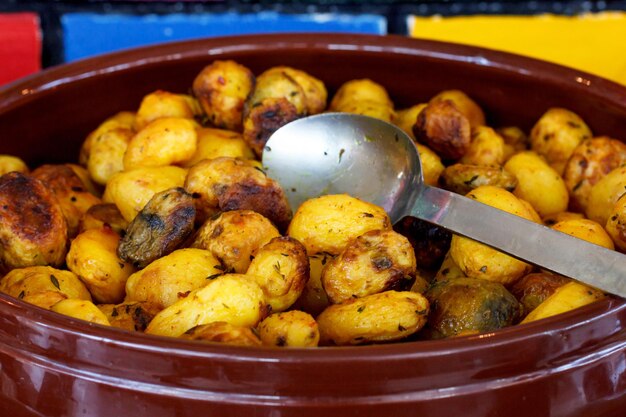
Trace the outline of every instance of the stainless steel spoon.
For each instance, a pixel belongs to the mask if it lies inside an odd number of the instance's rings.
[[[400,129],[386,122],[369,117],[345,113],[326,113],[296,120],[278,129],[267,142],[263,155],[263,163],[269,176],[277,180],[285,190],[288,199],[294,210],[305,200],[322,195],[345,193],[383,207],[394,223],[404,217],[410,215],[483,243],[515,257],[622,297],[626,297],[626,256],[619,253],[551,229],[454,193],[424,184],[419,156],[412,139]]]

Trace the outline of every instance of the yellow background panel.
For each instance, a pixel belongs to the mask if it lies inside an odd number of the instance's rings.
[[[529,16],[478,16],[456,17],[424,17],[410,16],[408,22],[410,35],[414,37],[474,45],[530,56],[572,67],[601,76],[626,85],[626,12],[605,12],[596,14],[587,14],[573,17],[549,15]]]

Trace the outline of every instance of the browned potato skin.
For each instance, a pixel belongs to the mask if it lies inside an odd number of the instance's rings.
[[[36,179],[17,172],[11,172],[0,177],[0,273],[16,268],[39,265],[61,266],[64,262],[67,246],[68,235],[67,224],[61,208],[55,196],[44,183]]]
[[[101,203],[100,199],[89,192],[83,182],[71,167],[64,165],[41,165],[30,174],[44,183],[55,196],[62,210],[68,226],[68,234],[70,238],[76,236],[78,232],[80,219],[83,215],[91,206]]]
[[[395,125],[402,129],[405,133],[415,140],[415,137],[413,131],[413,126],[416,122],[417,118],[420,113],[427,105],[427,103],[422,103],[411,106],[409,108],[397,110],[394,117],[392,121]]]
[[[219,321],[196,326],[183,333],[179,338],[207,342],[212,342],[233,345],[258,347],[262,346],[261,340],[250,327],[234,325],[226,322]]]
[[[62,270],[46,266],[34,266],[30,267],[14,269],[3,277],[0,281],[0,291],[14,297],[49,310],[51,306],[64,299],[81,299],[91,301],[91,296],[86,287],[75,274],[70,271]]]
[[[106,316],[111,326],[123,329],[129,331],[143,332],[156,314],[160,310],[155,306],[147,302],[125,302],[118,304],[102,304],[97,306]]]
[[[263,290],[267,303],[275,313],[288,309],[300,297],[309,278],[310,269],[309,262],[305,248],[301,243],[290,237],[275,237],[257,251],[246,272]]]
[[[617,250],[623,253],[626,253],[626,197],[622,196],[617,201],[613,208],[605,227],[607,232],[613,241]]]
[[[319,315],[322,311],[331,304],[323,287],[321,280],[322,271],[329,260],[333,258],[330,254],[321,253],[309,257],[310,272],[310,276],[302,293],[298,300],[294,303],[293,308],[300,310],[315,316]]]
[[[340,255],[329,262],[322,272],[322,283],[329,299],[333,303],[340,303],[352,298],[357,298],[390,290],[404,290],[409,288],[413,281],[416,269],[416,262],[413,249],[408,239],[392,230],[387,231],[375,230],[366,233],[353,240]]]
[[[301,70],[285,66],[276,66],[278,67],[273,67],[264,72],[265,75],[276,73],[281,73],[285,76],[292,79],[301,87],[304,94],[305,100],[306,114],[311,115],[321,113],[326,108],[327,92],[325,85],[322,81]]]
[[[292,216],[290,207],[283,190],[276,181],[268,177],[251,162],[228,157],[223,157],[214,159],[201,161],[190,169],[185,182],[185,189],[194,195],[196,208],[201,223],[212,215],[221,211],[244,210],[253,210],[266,217],[282,230],[286,229]]]
[[[445,256],[436,274],[435,273],[434,281],[445,281],[454,279],[459,278],[467,278],[467,276],[462,270],[456,263],[452,257],[449,251]]]
[[[516,324],[521,316],[521,306],[515,297],[507,291],[503,285],[497,282],[471,278],[459,278],[445,281],[439,281],[430,289],[425,294],[430,303],[431,309],[428,319],[428,324],[432,338],[443,338],[456,336],[466,332],[487,332],[492,331]]]
[[[294,347],[303,348],[316,347],[319,342],[320,335],[318,326],[315,320],[310,314],[296,310],[277,313],[269,316],[260,323],[257,328],[259,335],[263,345],[278,347]]]
[[[433,97],[429,102],[430,103],[445,101],[451,102],[469,121],[472,127],[476,127],[486,125],[485,116],[483,111],[478,104],[462,91],[458,90],[445,90]]]
[[[143,268],[153,261],[170,253],[182,244],[193,231],[195,219],[195,209],[192,196],[182,188],[176,187],[155,194],[129,225],[124,236],[121,240],[117,250],[118,256],[122,259],[133,264],[136,268]]]
[[[257,104],[250,106],[243,123],[243,135],[244,139],[248,145],[254,152],[257,157],[261,157],[266,143],[270,136],[277,130],[284,125],[300,117],[296,107],[284,97],[269,97],[262,100]]]
[[[445,168],[440,178],[440,183],[443,188],[456,193],[464,195],[478,187],[486,185],[496,186],[504,189],[510,192],[514,191],[517,184],[517,180],[515,176],[505,170],[501,167],[495,167],[461,164],[455,164]]]
[[[516,153],[527,150],[529,147],[529,139],[525,132],[518,127],[514,126],[504,126],[506,127],[497,128],[496,131],[504,140],[504,159],[507,160]]]
[[[413,247],[415,255],[417,267],[426,269],[435,268],[440,265],[445,255],[449,250],[452,233],[442,228],[411,216],[407,216],[394,225],[394,230],[407,238]]]
[[[504,140],[496,131],[489,127],[485,126],[477,126],[472,128],[471,133],[471,140],[467,150],[459,162],[466,164],[486,166],[501,166],[504,162],[505,151]]]
[[[128,226],[128,222],[123,217],[115,204],[107,203],[100,203],[90,207],[81,218],[79,224],[79,233],[92,229],[99,229],[103,227],[109,227],[119,235],[122,236],[126,233],[126,229]]]
[[[532,273],[527,275],[519,280],[510,288],[510,292],[516,297],[521,304],[523,309],[523,316],[525,316],[533,310],[546,299],[556,291],[556,289],[570,281],[570,279],[547,272],[543,272]]]
[[[417,140],[427,145],[436,152],[445,160],[459,160],[467,151],[471,141],[471,137],[470,122],[451,102],[443,100],[430,103],[419,113],[416,123],[413,128],[413,132]]]
[[[599,137],[584,140],[575,148],[565,167],[563,178],[570,194],[570,208],[575,211],[579,211],[583,212],[586,210],[592,186],[608,173],[626,163],[626,145],[619,140],[606,137]]]
[[[245,273],[250,265],[251,259],[255,252],[273,238],[279,236],[279,232],[268,219],[257,213],[250,210],[236,210],[222,213],[204,223],[198,231],[192,246],[210,251],[222,264],[225,270],[230,270],[240,273]]]

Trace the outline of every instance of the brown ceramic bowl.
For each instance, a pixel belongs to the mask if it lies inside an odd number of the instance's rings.
[[[129,333],[72,320],[0,294],[0,416],[181,416],[204,415],[227,416],[502,416],[623,416],[626,404],[626,302],[610,298],[560,316],[487,334],[442,341],[416,342],[365,347],[304,350],[258,349],[208,345]],[[124,109],[136,109],[142,96],[158,88],[186,93],[199,70],[214,59],[235,59],[257,72],[277,64],[299,67],[323,79],[331,91],[347,79],[369,77],[385,85],[399,107],[415,104],[444,89],[461,88],[486,108],[491,125],[515,124],[528,129],[549,106],[564,106],[582,115],[594,132],[626,139],[626,89],[608,81],[556,65],[483,49],[397,37],[297,34],[210,39],[156,46],[99,57],[54,68],[13,84],[0,91],[0,153],[17,154],[33,164],[49,161],[76,161],[82,139],[107,116]],[[555,250],[554,256],[568,256]]]

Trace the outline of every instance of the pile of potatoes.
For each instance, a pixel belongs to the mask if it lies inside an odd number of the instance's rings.
[[[257,75],[234,61],[215,61],[203,69],[192,82],[192,95],[157,90],[145,96],[135,111],[123,111],[110,117],[85,138],[77,164],[42,165],[32,170],[15,156],[0,155],[0,291],[43,308],[102,325],[155,335],[250,346],[305,347],[445,338],[486,332],[554,315],[606,297],[602,292],[573,280],[546,272],[478,243],[408,216],[394,226],[382,208],[347,195],[327,195],[308,200],[293,214],[281,186],[266,175],[259,161],[269,135],[292,120],[325,111],[350,112],[372,116],[398,125],[415,140],[422,160],[425,181],[535,222],[612,249],[626,251],[626,146],[617,139],[594,135],[582,119],[567,109],[549,108],[528,134],[515,126],[489,127],[481,107],[460,90],[447,90],[408,109],[397,109],[383,86],[370,79],[349,80],[338,89],[329,102],[325,83],[304,71],[282,65]],[[559,248],[546,248],[561,257]]]

